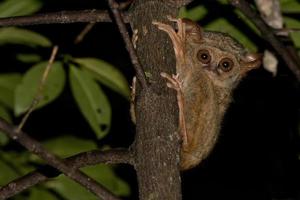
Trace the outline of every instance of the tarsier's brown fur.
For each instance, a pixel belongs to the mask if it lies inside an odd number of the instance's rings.
[[[180,165],[182,170],[189,169],[200,163],[203,159],[207,157],[215,144],[219,133],[222,120],[225,112],[231,100],[231,94],[233,90],[249,70],[256,68],[260,65],[261,61],[259,54],[248,53],[243,46],[227,34],[216,32],[205,32],[194,22],[184,19],[169,19],[178,23],[178,32],[175,32],[171,26],[158,22],[153,23],[160,29],[168,33],[173,43],[176,57],[176,68],[177,76],[171,76],[164,73],[161,75],[168,80],[168,86],[177,90],[178,94],[180,120],[179,127],[183,140]]]

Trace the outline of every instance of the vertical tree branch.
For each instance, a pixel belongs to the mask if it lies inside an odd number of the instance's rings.
[[[132,43],[128,33],[123,19],[120,13],[119,9],[119,5],[113,0],[108,0],[108,3],[111,10],[114,16],[116,22],[118,26],[120,32],[122,36],[126,46],[126,48],[129,53],[131,60],[136,72],[137,78],[137,79],[142,86],[143,88],[147,88],[147,80],[142,66],[139,61],[134,49],[134,47]]]
[[[166,16],[177,16],[178,9],[176,4],[170,4],[170,1],[152,0],[135,0],[130,19],[133,30],[138,30],[138,40],[136,50],[142,65],[149,75],[150,89],[141,88],[137,84],[136,113],[136,123],[135,154],[136,163],[135,168],[137,172],[140,200],[160,200],[164,199],[169,200],[181,200],[181,187],[179,167],[179,154],[180,144],[177,131],[178,121],[178,115],[177,102],[175,92],[166,88],[166,83],[160,78],[160,72],[175,73],[175,59],[172,45],[167,35],[157,29],[152,23],[154,21],[159,21],[168,23]]]

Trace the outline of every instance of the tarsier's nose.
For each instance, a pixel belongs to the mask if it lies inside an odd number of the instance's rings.
[[[203,67],[205,70],[212,71],[212,72],[216,71],[217,67],[215,64],[210,63],[208,64],[204,64]]]

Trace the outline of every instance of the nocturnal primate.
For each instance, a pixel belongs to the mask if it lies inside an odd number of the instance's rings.
[[[169,25],[158,22],[153,22],[159,29],[166,32],[172,41],[176,58],[176,75],[169,75],[162,72],[161,76],[167,80],[167,86],[176,90],[179,109],[179,129],[182,139],[181,157],[180,166],[182,170],[190,169],[200,163],[203,159],[207,157],[217,140],[222,120],[225,112],[231,101],[233,90],[244,76],[251,70],[258,67],[261,63],[261,58],[260,54],[250,53],[239,43],[234,39],[226,34],[218,32],[206,32],[195,22],[185,19],[174,19],[168,18],[172,21],[176,22],[178,27],[177,32]]]

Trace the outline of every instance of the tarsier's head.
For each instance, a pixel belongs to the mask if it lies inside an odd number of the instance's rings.
[[[200,26],[196,23],[192,21],[184,19],[183,22],[186,26],[184,28],[186,36],[186,40],[185,47],[187,52],[193,61],[193,63],[199,63],[199,67],[202,67],[207,76],[212,80],[215,85],[222,87],[230,88],[234,88],[243,76],[249,71],[260,66],[261,62],[261,55],[247,52],[245,48],[233,38],[227,34],[222,33],[218,32],[204,32]]]

